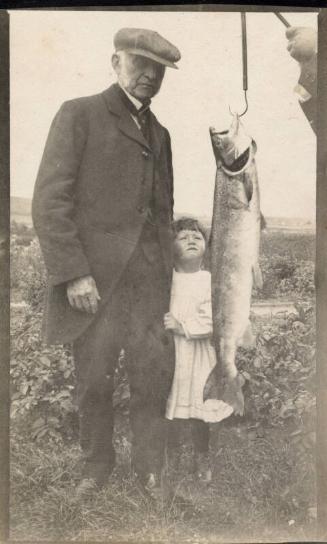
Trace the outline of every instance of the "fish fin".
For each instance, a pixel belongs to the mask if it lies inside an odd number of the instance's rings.
[[[253,279],[255,287],[259,289],[262,289],[263,285],[263,280],[262,273],[260,267],[258,263],[256,263],[252,268]]]
[[[257,146],[256,142],[252,139],[253,153],[255,154],[257,151]]]
[[[231,380],[227,380],[224,387],[224,391],[222,396],[222,400],[228,404],[233,407],[234,414],[242,416],[244,415],[244,398],[242,388],[245,383],[245,379],[241,374],[237,374],[237,376]]]
[[[222,395],[222,380],[218,374],[218,369],[217,364],[211,371],[207,379],[204,387],[203,396],[203,402],[209,399],[220,399]]]
[[[253,193],[253,183],[249,175],[244,174],[243,178],[243,182],[246,196],[248,203],[250,203],[252,199]]]
[[[238,346],[240,346],[245,349],[250,349],[256,346],[256,336],[253,334],[251,322],[249,320],[248,323],[242,337],[240,338],[238,342]]]
[[[267,223],[265,218],[263,214],[262,213],[261,211],[260,214],[260,230],[265,230],[267,226]]]

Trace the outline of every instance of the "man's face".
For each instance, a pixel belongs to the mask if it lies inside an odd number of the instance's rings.
[[[141,101],[151,98],[157,94],[161,86],[165,71],[165,66],[153,61],[148,58],[124,52],[119,52],[118,54],[114,54],[112,58],[112,65],[118,77],[118,81],[123,87],[128,92],[133,96]]]

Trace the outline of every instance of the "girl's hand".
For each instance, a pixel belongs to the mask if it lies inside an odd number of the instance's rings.
[[[173,314],[169,312],[164,315],[164,326],[166,330],[170,330],[174,332],[176,334],[183,334],[183,329],[181,325],[176,319],[173,315]]]

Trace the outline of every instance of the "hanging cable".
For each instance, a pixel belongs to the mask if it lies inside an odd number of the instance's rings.
[[[240,114],[236,114],[240,117],[244,115],[248,110],[248,101],[247,97],[248,85],[248,74],[247,51],[247,40],[246,17],[246,12],[241,12],[241,18],[242,40],[242,57],[243,79],[243,87],[245,103],[245,110]],[[273,12],[286,27],[290,27],[290,24],[279,12],[275,11]],[[232,115],[234,115],[230,108],[229,106],[229,110]]]
[[[242,52],[243,74],[243,90],[246,91],[248,90],[248,80],[247,59],[247,43],[246,22],[246,16],[245,12],[242,12],[241,15],[242,37]]]
[[[243,87],[245,103],[245,109],[242,113],[238,114],[239,117],[243,116],[248,110],[247,89],[248,91],[248,79],[247,56],[247,43],[246,20],[246,13],[241,11],[241,17],[242,39],[242,56],[243,78]],[[230,113],[233,114],[229,106]]]
[[[242,116],[247,112],[248,108],[247,94],[248,86],[248,78],[247,55],[247,43],[246,20],[246,13],[241,11],[242,40],[242,53],[243,75],[243,88],[246,107],[242,114],[239,115]]]
[[[274,13],[286,27],[290,27],[292,25],[278,12],[274,12]]]

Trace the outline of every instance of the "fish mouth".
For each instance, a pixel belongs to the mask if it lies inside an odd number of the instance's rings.
[[[214,153],[215,153],[216,159],[219,159],[220,154],[224,147],[223,138],[228,134],[228,130],[222,131],[217,131],[213,126],[209,127],[209,131],[211,139],[211,141]]]
[[[215,144],[219,145],[220,141],[220,137],[225,135],[228,134],[228,130],[220,131],[216,130],[214,127],[210,126],[209,128],[209,132],[211,137]]]
[[[249,159],[250,153],[250,147],[249,147],[230,165],[225,164],[224,161],[222,161],[226,169],[233,173],[242,170],[242,169],[247,163]]]
[[[209,129],[210,134],[214,136],[215,135],[224,135],[228,133],[228,130],[220,131],[219,131],[212,126],[210,126]]]

